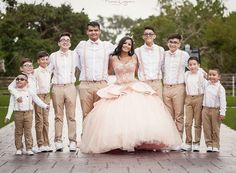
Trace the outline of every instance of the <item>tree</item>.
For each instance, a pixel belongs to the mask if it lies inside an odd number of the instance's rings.
[[[116,42],[117,36],[124,35],[122,36],[129,35],[130,35],[130,28],[138,21],[135,21],[128,17],[118,16],[120,15],[114,15],[111,17],[109,17],[105,18],[99,15],[98,18],[98,22],[101,24],[102,28],[102,39],[105,40],[109,40],[114,43]]]
[[[166,39],[169,34],[175,32],[182,34],[183,38],[182,45],[189,44],[193,47],[199,48],[201,52],[202,62],[203,67],[210,67],[214,66],[219,67],[222,72],[235,72],[236,66],[235,59],[236,55],[235,48],[235,42],[232,40],[236,40],[235,36],[234,31],[236,21],[234,15],[234,13],[229,16],[225,17],[224,14],[225,7],[222,0],[216,0],[212,1],[206,0],[197,0],[196,5],[192,4],[189,0],[185,0],[181,1],[183,3],[177,3],[177,1],[167,0],[160,0],[159,6],[161,11],[159,16],[152,16],[143,21],[137,23],[131,30],[135,40],[136,46],[140,46],[144,42],[141,38],[142,33],[145,26],[152,26],[156,29],[157,35],[157,43],[165,47],[166,47]]]
[[[15,75],[19,66],[19,62],[22,57],[28,57],[33,58],[35,63],[35,56],[37,52],[41,50],[45,50],[50,53],[58,49],[57,42],[59,34],[65,31],[72,33],[72,49],[82,39],[87,38],[86,33],[86,25],[89,20],[88,16],[82,12],[80,13],[74,13],[70,5],[66,5],[64,4],[59,7],[54,7],[47,3],[35,5],[36,4],[14,4],[14,8],[8,4],[6,8],[12,10],[6,10],[6,13],[0,13],[0,30],[1,34],[0,43],[0,55],[5,59],[7,72],[6,75]]]

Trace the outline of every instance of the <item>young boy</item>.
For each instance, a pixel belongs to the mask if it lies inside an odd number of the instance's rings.
[[[29,155],[35,155],[32,151],[33,142],[31,130],[32,129],[33,111],[33,106],[32,101],[33,101],[41,107],[47,109],[48,109],[48,105],[38,98],[36,94],[27,86],[28,82],[28,78],[26,74],[21,74],[16,77],[15,82],[16,82],[16,86],[15,90],[17,91],[17,95],[21,98],[21,102],[17,101],[17,97],[11,95],[7,114],[5,120],[6,124],[10,119],[13,112],[14,110],[15,114],[15,118],[14,116],[15,124],[15,144],[17,151],[16,150],[16,155],[22,155],[23,147],[22,138],[23,134],[25,138],[26,154]]]
[[[189,58],[189,57],[188,53],[179,49],[181,45],[181,39],[182,39],[181,35],[177,34],[171,34],[168,38],[168,46],[169,50],[165,52],[164,69],[164,79],[163,100],[174,120],[177,128],[181,137],[182,138],[184,126],[184,110],[185,90],[184,79],[185,69],[187,66],[187,62]],[[172,150],[181,150],[180,146],[172,148]]]
[[[38,97],[42,100],[47,104],[50,105],[50,91],[51,81],[52,71],[47,68],[49,63],[49,55],[48,53],[44,51],[40,51],[37,55],[37,62],[40,66],[38,68],[34,70],[34,74],[36,81],[36,85],[37,93]],[[35,125],[37,142],[38,148],[38,152],[51,152],[53,151],[49,144],[48,130],[49,126],[48,119],[49,111],[44,109],[43,109],[37,105],[35,105]]]
[[[190,57],[188,60],[188,68],[190,71],[185,72],[185,86],[186,90],[185,107],[185,126],[186,140],[185,145],[182,145],[182,150],[189,151],[194,150],[192,151],[199,152],[200,147],[200,143],[202,126],[202,120],[201,116],[202,110],[203,97],[204,87],[204,82],[205,80],[203,71],[198,67],[200,66],[199,61],[197,57]],[[193,118],[194,120],[194,133],[195,139],[196,140],[192,141],[192,130]]]
[[[203,124],[203,128],[206,146],[207,146],[207,152],[219,152],[220,144],[220,127],[222,120],[224,120],[226,109],[226,96],[224,87],[221,84],[219,80],[220,78],[220,73],[219,69],[215,68],[213,68],[209,70],[208,75],[208,81],[206,81],[205,86],[203,102],[202,118]]]

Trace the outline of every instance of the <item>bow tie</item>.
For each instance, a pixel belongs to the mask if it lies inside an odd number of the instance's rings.
[[[176,54],[176,52],[173,52],[173,54],[170,50],[169,53],[171,56],[175,56]]]
[[[98,41],[92,42],[94,41],[90,41],[91,44],[94,45],[98,45]]]
[[[149,47],[145,46],[145,49],[148,50],[153,51],[155,49],[153,47]]]
[[[68,52],[60,52],[60,55],[63,56],[68,56],[69,55]]]

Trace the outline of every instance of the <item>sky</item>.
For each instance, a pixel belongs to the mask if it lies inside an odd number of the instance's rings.
[[[156,0],[18,0],[18,2],[34,3],[47,2],[55,6],[59,6],[64,3],[66,3],[71,4],[71,5],[75,12],[79,12],[84,11],[89,16],[90,20],[95,20],[97,19],[97,15],[101,15],[102,16],[107,17],[115,15],[122,15],[125,17],[129,17],[133,19],[142,18],[142,19],[146,18],[151,15],[157,15],[159,14],[158,5],[158,1]],[[224,0],[224,2],[227,8],[228,8],[227,13],[229,12],[236,11],[236,0]],[[194,3],[196,1],[194,0],[190,0]]]

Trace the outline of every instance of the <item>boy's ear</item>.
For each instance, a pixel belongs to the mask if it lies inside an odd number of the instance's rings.
[[[24,68],[20,67],[20,71],[23,71],[23,69]]]

